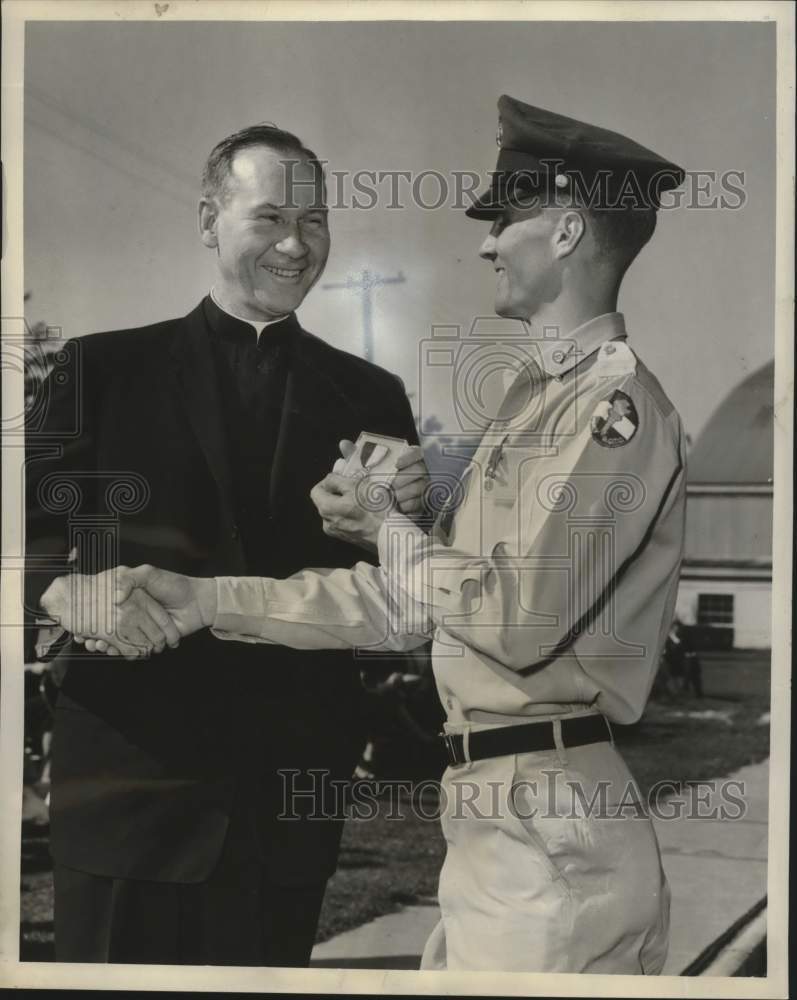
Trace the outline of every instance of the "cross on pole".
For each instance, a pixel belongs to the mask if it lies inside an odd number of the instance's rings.
[[[349,274],[345,282],[322,284],[324,290],[343,289],[359,292],[362,297],[363,330],[364,352],[366,360],[373,361],[372,303],[371,294],[374,288],[381,285],[400,283],[404,283],[406,279],[400,270],[396,276],[390,277],[384,277],[365,268],[360,273],[359,279]]]

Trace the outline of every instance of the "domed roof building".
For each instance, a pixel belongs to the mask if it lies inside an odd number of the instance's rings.
[[[763,648],[771,645],[770,624],[772,556],[774,362],[770,362],[746,378],[721,402],[691,450],[687,462],[687,514],[685,552],[676,614],[686,623],[712,627],[717,645],[731,645],[741,648]]]
[[[715,411],[693,448],[688,461],[689,482],[696,484],[772,484],[773,472],[773,441],[774,360],[750,375],[730,393]]]

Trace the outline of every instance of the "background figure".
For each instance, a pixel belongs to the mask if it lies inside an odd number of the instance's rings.
[[[43,826],[49,823],[48,792],[53,715],[53,705],[55,693],[51,672],[45,665],[31,664],[25,666],[24,681],[24,723],[25,739],[23,773],[23,791],[22,820]]]
[[[703,697],[701,662],[694,642],[692,628],[676,617],[669,631],[665,642],[655,691],[657,695],[666,694],[670,696],[678,696],[691,693],[698,697]]]
[[[703,697],[702,674],[702,667],[697,648],[694,641],[692,628],[679,621],[678,626],[678,632],[683,652],[682,657],[683,672],[682,677],[682,690],[687,694],[691,693],[698,697]]]
[[[669,629],[662,653],[661,661],[663,688],[669,694],[675,694],[683,689],[685,673],[686,659],[684,645],[680,634],[679,621],[676,617]]]

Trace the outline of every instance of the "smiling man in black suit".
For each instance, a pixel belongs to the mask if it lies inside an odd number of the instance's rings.
[[[28,435],[27,605],[34,621],[44,611],[74,632],[88,632],[87,618],[106,572],[118,564],[150,563],[193,576],[233,575],[286,576],[308,565],[349,567],[364,556],[358,547],[326,535],[309,492],[330,469],[342,440],[367,430],[417,442],[412,413],[397,377],[326,344],[301,328],[294,313],[325,268],[330,244],[322,165],[297,137],[272,126],[257,125],[222,140],[207,159],[199,208],[200,239],[216,253],[217,275],[213,289],[188,316],[137,329],[99,334],[68,343],[62,381],[51,380],[47,412]],[[319,819],[325,783],[350,779],[364,741],[362,688],[353,655],[217,642],[206,632],[179,643],[140,592],[120,613],[119,631],[132,658],[116,670],[69,639],[59,654],[66,669],[56,711],[52,769],[51,848],[55,864],[55,955],[60,961],[272,965],[307,965],[326,881],[335,869],[342,825],[341,817]],[[417,510],[425,483],[419,449],[412,450],[400,498],[404,510]],[[137,483],[138,499],[119,503],[109,480]],[[133,658],[139,648],[159,648],[174,643],[157,662]],[[312,793],[284,803],[286,787]],[[97,543],[112,522],[111,543]]]

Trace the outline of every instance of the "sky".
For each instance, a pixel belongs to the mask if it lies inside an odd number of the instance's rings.
[[[200,244],[196,229],[196,202],[202,163],[217,140],[252,122],[272,121],[300,135],[334,171],[347,172],[342,191],[349,196],[354,171],[439,171],[451,185],[453,170],[487,172],[496,164],[497,97],[502,94],[623,133],[692,171],[744,172],[744,204],[734,209],[685,207],[661,213],[657,233],[627,274],[620,298],[633,348],[661,381],[694,438],[727,392],[774,355],[775,25],[759,23],[411,23],[74,23],[48,22],[27,25],[25,99],[25,287],[30,293],[27,319],[61,327],[65,337],[136,326],[189,312],[213,283],[213,255]],[[363,302],[357,291],[323,287],[369,272],[405,280],[378,287],[371,293],[376,362],[402,376],[423,419],[436,415],[447,430],[457,418],[423,392],[422,359],[435,326],[469,331],[476,318],[492,316],[494,273],[476,254],[488,225],[469,219],[448,201],[437,210],[414,204],[391,210],[389,186],[381,185],[375,208],[332,207],[332,250],[325,274],[298,312],[302,325],[338,347],[363,352]],[[431,179],[420,191],[428,206],[439,191]]]

